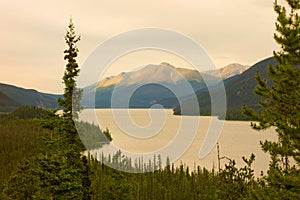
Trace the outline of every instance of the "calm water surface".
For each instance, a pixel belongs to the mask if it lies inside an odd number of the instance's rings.
[[[95,109],[97,110],[85,109],[81,115],[81,119],[85,121],[92,121],[99,124],[102,129],[108,128],[112,135],[113,139],[112,143],[123,151],[128,151],[142,153],[154,151],[167,145],[175,136],[180,126],[181,116],[174,116],[171,109],[118,109],[118,112],[114,118],[113,109]],[[250,122],[238,121],[224,121],[224,125],[219,139],[220,151],[220,156],[225,156],[235,160],[238,166],[243,166],[242,156],[248,158],[253,152],[256,157],[253,166],[256,175],[260,175],[260,171],[266,172],[270,159],[268,155],[262,152],[259,142],[266,140],[276,141],[275,129],[269,129],[265,131],[258,132],[250,128]],[[190,116],[190,119],[198,119],[199,122],[196,136],[189,147],[175,163],[175,165],[182,163],[186,164],[192,169],[198,165],[209,169],[216,168],[218,163],[217,158],[217,150],[216,145],[212,150],[204,159],[198,159],[199,151],[211,121],[211,117],[200,116]],[[194,127],[185,126],[184,129],[186,132],[193,131]],[[126,113],[128,112],[133,124],[129,123]],[[225,159],[221,163],[224,167]],[[96,118],[92,119],[94,115]]]

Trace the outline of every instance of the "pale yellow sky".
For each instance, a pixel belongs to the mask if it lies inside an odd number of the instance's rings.
[[[1,42],[0,49],[0,82],[11,84],[27,88],[33,88],[43,92],[58,93],[63,93],[63,85],[61,79],[65,65],[63,58],[63,51],[65,47],[64,36],[70,16],[72,16],[76,27],[77,33],[81,35],[82,39],[79,44],[79,56],[78,61],[81,65],[91,52],[102,42],[117,34],[134,29],[146,27],[155,27],[173,30],[186,35],[202,45],[214,62],[217,67],[222,67],[233,62],[247,65],[251,65],[263,59],[272,55],[272,51],[279,48],[273,39],[274,27],[276,16],[273,10],[273,0],[150,0],[116,0],[74,1],[68,0],[64,1],[56,0],[49,1],[19,0],[0,0],[0,38]],[[179,60],[163,60],[157,58],[150,61],[146,59],[144,64],[166,61],[179,67],[183,62]],[[111,74],[129,70],[129,67],[138,67],[138,66],[125,65],[115,67]],[[129,62],[136,63],[143,63],[143,59],[139,56],[139,60]]]

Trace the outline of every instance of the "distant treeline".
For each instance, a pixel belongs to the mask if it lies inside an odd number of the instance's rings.
[[[225,115],[225,117],[223,117],[220,115],[218,115],[218,118],[221,120],[234,120],[249,121],[250,119],[250,118],[242,113],[242,108],[236,107],[238,108],[227,108]],[[200,108],[200,116],[211,116],[211,109],[207,108]],[[181,115],[180,110],[176,109],[174,109],[174,115]]]

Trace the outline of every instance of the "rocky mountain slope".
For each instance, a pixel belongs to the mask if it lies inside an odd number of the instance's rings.
[[[201,90],[206,87],[206,84],[215,84],[219,81],[217,77],[219,72],[224,77],[228,78],[240,73],[247,68],[237,64],[232,64],[220,69],[220,71],[214,70],[199,73],[198,71],[184,68],[177,68],[168,63],[163,63],[156,65],[150,64],[136,71],[128,72],[123,72],[115,76],[107,77],[99,82],[85,88],[84,89],[84,93],[82,101],[83,105],[87,107],[93,107],[93,93],[95,93],[95,107],[135,107],[147,108],[158,103],[167,108],[173,108],[180,101],[194,93]],[[130,99],[124,98],[129,94],[131,95]],[[113,93],[115,93],[114,97],[118,96],[117,98],[113,98]],[[189,82],[191,88],[187,87]]]

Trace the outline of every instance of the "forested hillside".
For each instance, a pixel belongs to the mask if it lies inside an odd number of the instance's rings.
[[[26,89],[19,87],[18,87],[11,85],[0,83],[0,112],[12,111],[19,107],[23,105],[30,105],[39,107],[50,108],[58,108],[58,106],[57,99],[62,95],[58,95],[43,93],[39,92],[33,89]]]
[[[262,78],[267,78],[269,86],[272,83],[267,74],[269,64],[276,65],[275,58],[271,57],[257,63],[249,68],[241,74],[236,76],[229,80],[224,83],[226,95],[225,99],[227,103],[227,112],[226,119],[250,119],[242,115],[242,106],[246,105],[257,110],[261,109],[258,102],[262,99],[254,93],[257,83],[255,79],[255,75],[257,72],[260,73]],[[211,109],[211,97],[209,92],[206,88],[206,90],[201,90],[197,96],[198,102],[199,102],[200,112],[202,109],[201,115],[210,115]],[[189,99],[182,103],[184,104],[186,110],[196,110],[189,107]],[[179,105],[174,110],[174,114],[181,114]],[[192,112],[190,113],[184,113],[187,114],[193,114]],[[221,86],[217,86],[216,89]],[[221,99],[223,97],[218,97]]]

